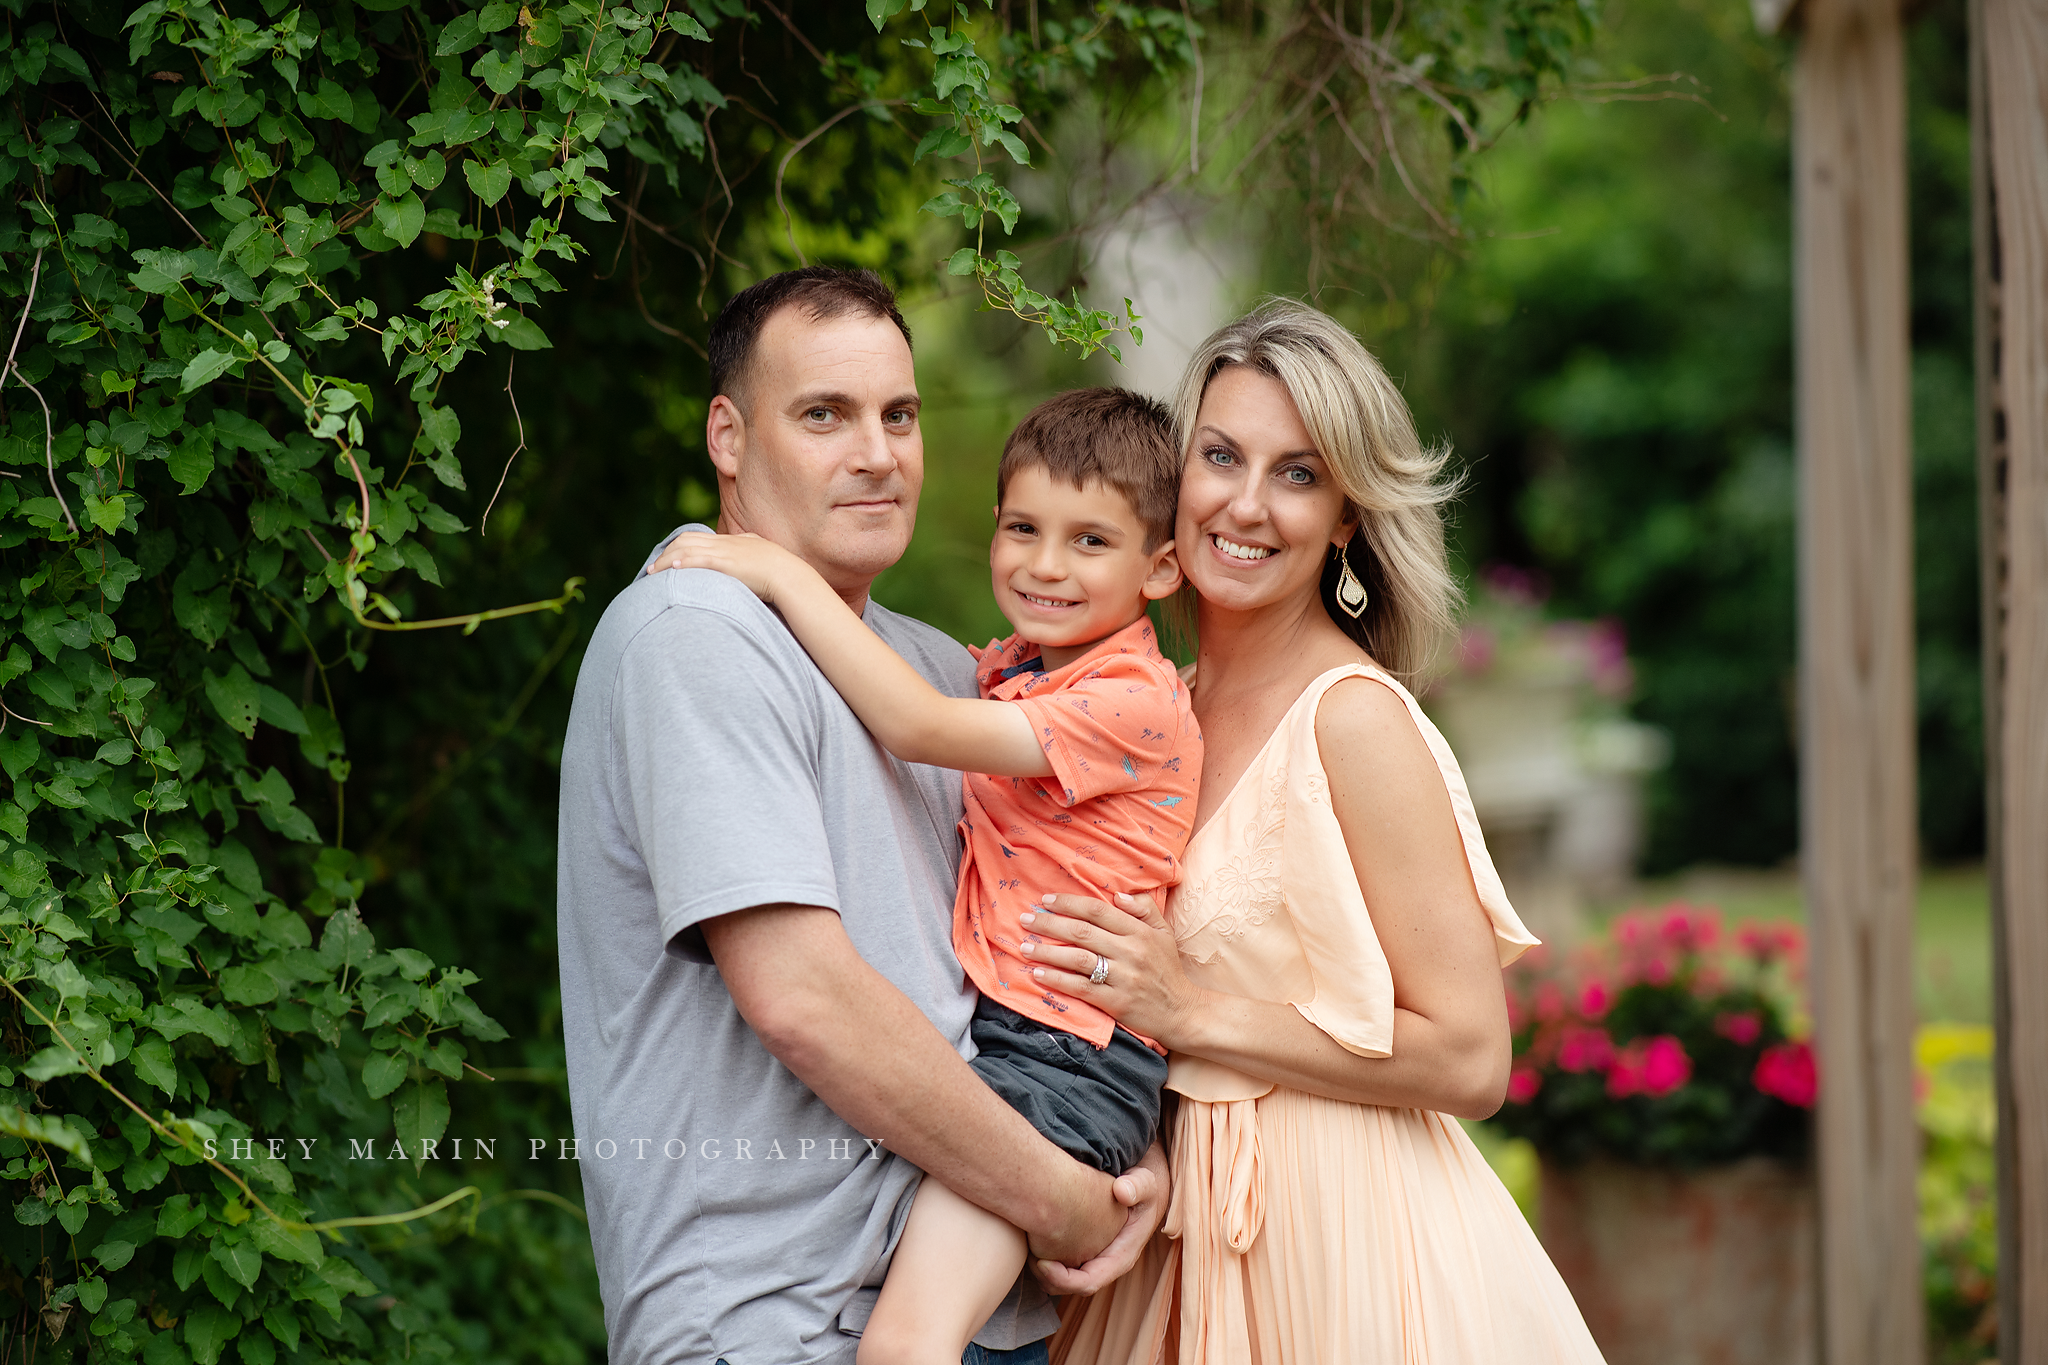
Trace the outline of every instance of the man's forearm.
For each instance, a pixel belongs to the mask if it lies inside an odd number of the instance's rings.
[[[1104,1224],[1103,1242],[1121,1221],[1109,1194],[1109,1177],[1083,1166],[1055,1148],[984,1084],[907,998],[856,954],[835,912],[813,907],[777,906],[744,911],[705,922],[705,940],[742,1014],[774,1055],[856,1130],[878,1139],[960,1194],[1040,1239],[1071,1240],[1091,1221]]]

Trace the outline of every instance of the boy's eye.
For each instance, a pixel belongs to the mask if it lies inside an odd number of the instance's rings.
[[[1027,522],[1017,521],[1009,524],[1007,528],[1011,533],[1019,535],[1031,535],[1036,533],[1036,526]]]
[[[1090,534],[1084,534],[1078,538],[1081,545],[1087,548],[1107,548],[1107,541],[1098,535]]]

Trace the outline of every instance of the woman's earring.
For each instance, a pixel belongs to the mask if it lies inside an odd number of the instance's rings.
[[[1367,590],[1348,562],[1348,544],[1339,550],[1341,573],[1336,588],[1337,605],[1353,620],[1360,618],[1369,601]]]

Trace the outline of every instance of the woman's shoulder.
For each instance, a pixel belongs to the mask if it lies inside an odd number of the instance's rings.
[[[1329,682],[1314,708],[1313,742],[1326,771],[1336,780],[1341,777],[1391,794],[1403,790],[1407,782],[1441,778],[1441,766],[1419,719],[1413,697],[1393,676],[1368,661],[1351,673]]]

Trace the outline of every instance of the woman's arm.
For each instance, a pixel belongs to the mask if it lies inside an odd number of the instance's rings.
[[[1474,1119],[1492,1114],[1504,1099],[1511,1052],[1505,999],[1491,925],[1477,898],[1441,773],[1401,700],[1380,684],[1356,678],[1333,686],[1318,714],[1317,731],[1334,807],[1392,974],[1396,1004],[1392,1056],[1374,1059],[1350,1052],[1290,1006],[1203,990],[1187,981],[1168,925],[1148,900],[1127,902],[1127,910],[1063,894],[1029,928],[1064,943],[1027,946],[1046,985],[1097,1004],[1132,1029],[1182,1053],[1205,1058],[1293,1089],[1358,1103],[1431,1109]],[[1109,984],[1091,986],[1086,977],[1098,950],[1112,962]]]
[[[890,752],[905,761],[1006,776],[1046,776],[1053,771],[1024,711],[1006,702],[946,697],[869,629],[808,563],[772,542],[752,535],[679,534],[650,569],[705,568],[732,575],[779,611],[791,631],[864,724]]]

